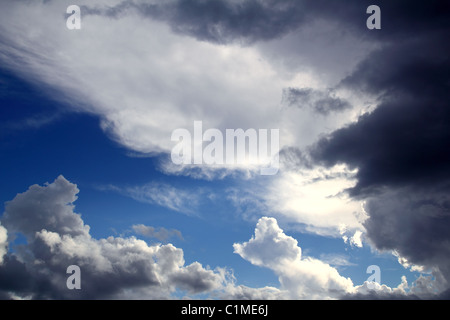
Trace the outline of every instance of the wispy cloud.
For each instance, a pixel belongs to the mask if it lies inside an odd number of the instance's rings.
[[[143,224],[137,224],[132,226],[133,231],[137,234],[146,237],[153,238],[157,239],[161,241],[166,241],[170,238],[175,237],[177,237],[182,240],[183,239],[182,235],[180,231],[175,229],[167,229],[163,227],[156,228],[151,226],[147,226]]]
[[[198,188],[189,190],[177,188],[166,183],[156,182],[151,182],[146,184],[137,186],[130,186],[122,187],[111,185],[99,186],[98,189],[105,191],[113,191],[132,198],[137,201],[167,208],[174,211],[190,215],[196,215],[199,204],[200,204],[201,196],[204,192],[203,189]]]

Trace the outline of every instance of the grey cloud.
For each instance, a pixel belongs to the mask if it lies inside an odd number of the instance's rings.
[[[424,3],[381,2],[383,31],[373,35],[381,44],[380,48],[369,55],[345,78],[339,83],[338,87],[373,96],[377,105],[373,111],[363,114],[353,123],[332,132],[310,147],[309,153],[315,163],[329,167],[343,163],[358,170],[356,176],[357,182],[355,186],[347,190],[353,197],[366,200],[367,219],[364,224],[367,232],[366,237],[379,250],[393,250],[410,263],[425,267],[441,281],[427,282],[422,278],[411,293],[426,298],[440,298],[435,292],[444,292],[449,285],[450,270],[448,229],[450,225],[448,192],[450,184],[450,89],[450,46],[447,40],[450,29],[450,21],[442,17],[448,14],[450,8],[442,0]],[[433,286],[434,294],[421,292],[427,286]],[[404,12],[399,12],[403,5]]]
[[[180,0],[154,4],[142,3],[137,3],[133,1],[125,1],[113,7],[103,8],[85,6],[85,13],[90,14],[99,14],[117,18],[130,9],[136,10],[141,14],[150,18],[166,21],[172,28],[176,32],[192,36],[200,40],[218,43],[225,43],[238,40],[245,43],[260,39],[270,39],[291,30],[302,23],[304,19],[303,5],[296,1],[272,1],[247,0],[242,2],[221,0],[215,1]]]
[[[378,106],[373,112],[362,115],[356,122],[335,131],[323,138],[311,148],[311,155],[318,162],[328,166],[343,162],[359,169],[357,176],[359,182],[350,190],[353,195],[362,195],[386,186],[405,186],[413,184],[433,185],[437,182],[446,181],[450,176],[450,155],[449,148],[450,134],[447,129],[450,125],[449,91],[450,79],[450,64],[447,57],[450,53],[450,48],[443,33],[437,33],[425,38],[416,38],[391,45],[371,54],[366,60],[361,63],[354,73],[342,81],[340,85],[372,94],[378,96]]]
[[[421,33],[439,29],[445,26],[449,10],[445,0],[424,1],[395,1],[379,0],[376,4],[382,8],[382,29],[377,32],[367,33],[366,22],[367,17],[366,8],[374,3],[368,0],[349,0],[344,3],[321,0],[317,1],[281,0],[251,0],[239,1],[219,0],[213,1],[191,0],[182,0],[166,1],[162,3],[145,3],[128,0],[120,3],[115,6],[99,7],[88,5],[82,8],[86,14],[98,14],[118,18],[127,11],[132,9],[149,18],[165,21],[171,26],[174,31],[192,36],[200,40],[218,43],[227,43],[233,41],[248,43],[280,37],[305,25],[316,19],[338,22],[344,31],[357,34],[362,38],[370,38],[382,41],[402,39],[406,35]]]
[[[44,186],[34,185],[30,186],[26,192],[19,194],[12,200],[5,203],[5,211],[2,218],[2,224],[11,232],[19,231],[23,234],[30,240],[35,237],[35,233],[44,229],[62,234],[74,236],[81,235],[87,235],[89,231],[89,227],[84,224],[80,216],[74,213],[72,204],[77,198],[78,189],[76,185],[69,183],[64,177],[60,176],[53,183]]]
[[[338,112],[347,109],[351,108],[351,104],[347,101],[336,96],[333,90],[323,91],[310,88],[288,88],[283,90],[283,102],[290,106],[296,106],[302,108],[304,107],[313,109],[316,112],[323,115],[327,115],[331,112]]]
[[[182,250],[170,244],[149,246],[145,241],[134,238],[109,237],[105,239],[93,239],[89,232],[89,228],[75,211],[73,204],[79,189],[60,175],[55,181],[44,186],[33,185],[26,192],[19,194],[7,204],[1,221],[7,228],[10,236],[18,232],[27,236],[27,244],[17,246],[14,253],[5,254],[4,262],[0,267],[0,292],[6,296],[12,294],[18,297],[30,297],[36,299],[89,299],[127,297],[126,292],[132,289],[141,291],[141,298],[170,298],[173,291],[179,289],[194,294],[220,289],[225,279],[225,272],[202,267],[201,263],[195,262],[186,266]],[[66,286],[66,268],[73,264],[80,266],[82,286],[82,290],[68,290]]]
[[[448,190],[439,188],[426,190],[416,190],[412,188],[402,188],[404,189],[389,190],[366,201],[366,207],[369,217],[364,223],[370,241],[380,250],[396,250],[401,257],[406,258],[409,263],[416,264],[441,273],[445,278],[440,282],[447,286],[450,282],[450,248],[448,244],[450,240],[448,229],[450,222],[450,198],[448,194]]]
[[[210,291],[218,287],[217,274],[216,274],[210,270],[206,269],[198,262],[194,262],[179,272],[172,274],[171,281],[178,287],[183,290],[183,289],[193,294]]]
[[[106,186],[100,187],[101,190],[114,191],[122,194],[140,202],[158,205],[179,212],[187,214],[194,214],[199,204],[199,195],[203,193],[202,189],[190,190],[180,189],[165,183],[151,182],[146,184],[137,186],[127,187]]]

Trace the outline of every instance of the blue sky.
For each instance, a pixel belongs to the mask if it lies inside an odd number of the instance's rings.
[[[407,92],[414,86],[405,80],[390,77],[400,52],[418,44],[413,42],[392,47],[389,43],[391,35],[382,30],[367,30],[365,7],[352,2],[336,17],[314,5],[303,7],[310,12],[310,24],[296,8],[278,12],[268,0],[236,7],[234,2],[218,1],[215,6],[195,1],[172,1],[152,6],[139,1],[81,3],[82,29],[69,31],[65,25],[67,3],[53,1],[32,3],[2,1],[0,55],[0,201],[3,205],[0,232],[0,262],[0,298],[206,298],[333,299],[345,297],[426,298],[446,291],[447,268],[445,236],[435,236],[443,246],[425,258],[410,247],[427,251],[426,243],[413,242],[421,218],[425,237],[433,232],[435,215],[447,216],[444,198],[434,197],[418,187],[426,185],[421,176],[433,178],[435,173],[419,169],[424,157],[391,146],[390,122],[378,133],[365,133],[394,106],[410,101],[407,95],[403,102],[385,92]],[[280,129],[280,169],[275,176],[262,176],[253,166],[182,166],[171,163],[169,154],[174,145],[169,136],[177,127],[192,130],[194,121],[201,121],[207,129]],[[81,265],[83,287],[77,294],[64,287],[65,267],[72,263]],[[18,273],[14,286],[5,280],[14,264],[28,266],[27,283],[46,283],[43,287],[22,284]],[[252,12],[271,12],[273,19],[263,27],[258,17],[236,26],[234,22]],[[381,267],[381,283],[369,291],[366,270],[371,264]],[[385,51],[389,58],[376,83],[367,71]],[[107,293],[91,289],[109,273],[112,287]],[[394,124],[401,144],[403,126],[414,125],[415,110],[412,117]],[[409,163],[417,173],[403,174],[403,153],[414,159]],[[405,31],[402,24],[385,23],[393,37]],[[432,182],[438,196],[445,187],[445,178]],[[390,5],[387,16],[399,14],[399,21],[408,20]],[[434,159],[438,172],[447,172],[442,163]],[[54,277],[42,278],[43,270],[50,270]],[[368,152],[367,140],[375,151]],[[444,136],[435,134],[433,142]]]

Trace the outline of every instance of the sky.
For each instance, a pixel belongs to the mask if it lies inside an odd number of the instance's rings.
[[[214,0],[0,1],[0,299],[448,299],[450,295],[450,76],[450,8],[445,1],[390,1]],[[250,137],[247,151],[228,144],[228,130],[255,132],[259,151],[255,160]],[[69,289],[67,268],[73,264],[80,267],[81,289]],[[380,29],[368,29],[369,5],[380,7]],[[68,7],[75,4],[80,8],[79,29],[68,27],[75,21]],[[268,161],[259,159],[264,143],[262,132],[267,132]],[[234,150],[233,161],[209,161]],[[174,133],[189,132],[182,139]],[[196,123],[203,125],[199,137]]]

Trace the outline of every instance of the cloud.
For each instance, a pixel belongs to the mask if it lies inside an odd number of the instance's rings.
[[[355,266],[356,264],[350,261],[348,256],[340,254],[321,254],[320,256],[320,260],[325,263],[329,264],[331,266],[338,268],[344,268],[348,266]]]
[[[262,288],[251,288],[241,285],[236,285],[232,284],[227,286],[223,295],[219,295],[219,298],[234,300],[277,300],[286,299],[286,292],[281,290],[277,288],[267,286]]]
[[[15,198],[7,203],[1,221],[8,229],[8,237],[13,239],[17,233],[23,234],[27,240],[26,244],[14,244],[14,251],[6,253],[0,266],[0,297],[6,299],[168,299],[180,297],[189,298],[199,294],[222,299],[281,299],[286,297],[286,292],[274,287],[252,288],[237,284],[231,269],[217,267],[213,269],[196,261],[188,265],[185,264],[183,250],[169,243],[151,245],[135,237],[111,237],[96,239],[90,235],[89,226],[85,225],[80,215],[73,211],[79,188],[60,175],[56,180],[43,186],[31,185],[26,192],[17,194]],[[138,234],[155,237],[181,236],[180,232],[173,229],[155,228],[139,224],[132,227]],[[68,290],[66,286],[67,275],[66,270],[68,265],[79,265],[81,272],[81,290]],[[6,228],[1,225],[0,230],[6,235]]]
[[[338,237],[340,225],[345,225],[350,231],[363,230],[361,223],[364,215],[361,204],[358,200],[354,200],[341,191],[346,186],[351,187],[354,183],[353,177],[354,173],[343,166],[336,166],[329,169],[318,168],[310,169],[304,168],[294,171],[284,171],[271,181],[265,184],[257,194],[268,212],[281,219],[288,221],[300,230],[317,234]]]
[[[283,90],[283,100],[285,100],[288,105],[308,108],[312,108],[316,112],[323,115],[327,115],[331,112],[336,112],[351,108],[350,103],[335,96],[335,93],[331,90],[323,91],[317,90],[310,88],[288,88]]]
[[[295,239],[286,235],[278,225],[276,220],[273,218],[262,217],[257,223],[254,236],[247,242],[241,243],[235,243],[233,246],[236,253],[253,264],[271,269],[278,275],[282,290],[286,290],[290,299],[322,299],[337,298],[344,294],[354,292],[353,282],[348,278],[342,277],[335,268],[317,259],[309,257],[302,257],[302,251]]]
[[[64,106],[76,111],[88,112],[100,116],[102,129],[113,139],[130,150],[146,153],[169,152],[174,145],[170,139],[172,131],[178,128],[192,128],[194,120],[202,120],[206,128],[272,128],[277,117],[280,91],[286,81],[277,77],[273,69],[256,50],[235,45],[226,47],[198,41],[189,37],[174,34],[165,23],[144,17],[134,10],[128,11],[117,19],[96,15],[83,15],[82,30],[70,32],[65,26],[60,6],[53,2],[40,3],[22,3],[8,4],[1,13],[2,53],[0,57],[7,68],[44,89],[52,88],[52,98],[64,101]],[[18,23],[6,24],[9,19],[16,21],[29,19],[27,24]],[[39,30],[32,36],[30,29]],[[239,118],[233,115],[239,110]]]
[[[343,238],[344,242],[349,244],[353,246],[361,248],[363,246],[362,242],[362,238],[363,232],[360,230],[356,230],[352,236],[349,236],[349,231],[346,225],[342,224],[339,229],[340,234],[342,235],[342,240]]]
[[[89,226],[85,225],[80,215],[73,212],[74,207],[72,202],[76,201],[79,190],[76,185],[68,182],[63,176],[59,176],[53,183],[42,186],[36,185],[32,185],[25,193],[20,193],[12,200],[5,203],[5,211],[2,217],[2,223],[11,233],[15,232],[19,232],[26,236],[28,241],[32,241],[36,233],[44,229],[61,234],[66,234],[73,237],[78,236],[88,237],[89,233]]]
[[[302,255],[302,250],[295,239],[285,234],[274,218],[262,217],[257,223],[254,235],[249,241],[242,243],[235,243],[233,246],[236,253],[246,260],[255,265],[271,269],[278,276],[280,283],[280,290],[275,293],[284,299],[434,299],[445,296],[446,281],[439,272],[428,276],[422,275],[409,285],[406,278],[402,276],[398,286],[392,288],[384,284],[366,281],[360,285],[354,285],[351,279],[341,276],[335,267],[340,268],[353,265],[344,255],[321,255],[321,260]]]
[[[151,238],[155,238],[161,241],[167,241],[169,238],[174,237],[178,237],[179,239],[183,239],[182,235],[180,231],[175,229],[167,229],[162,227],[158,228],[141,224],[137,224],[132,226],[133,231],[140,235]]]
[[[258,40],[267,40],[281,35],[293,29],[304,21],[304,15],[303,6],[296,3],[284,1],[280,2],[270,1],[228,1],[220,0],[212,2],[208,1],[183,0],[179,1],[168,1],[162,4],[157,2],[152,3],[129,1],[124,1],[115,6],[106,9],[87,6],[88,14],[97,14],[114,17],[119,17],[129,10],[136,10],[143,16],[155,19],[166,21],[175,32],[192,36],[199,40],[222,44],[237,41],[248,43]]]
[[[0,266],[3,262],[3,258],[6,254],[8,250],[7,234],[7,230],[0,224]]]
[[[137,10],[142,16],[167,22],[175,32],[192,36],[199,40],[223,44],[233,42],[240,42],[246,44],[280,38],[289,33],[306,27],[316,20],[325,20],[338,23],[339,29],[345,29],[362,37],[367,37],[366,18],[366,9],[372,2],[353,0],[347,1],[345,6],[324,0],[312,2],[304,1],[288,1],[256,0],[232,1],[220,0],[212,2],[199,0],[173,0],[162,3],[125,0],[109,7],[86,5],[87,13],[117,18],[121,17],[131,10]],[[402,35],[420,33],[440,28],[446,21],[446,14],[448,10],[443,1],[433,1],[429,6],[419,1],[410,2],[400,1],[394,3],[384,0],[376,2],[383,10],[383,32],[373,33],[369,36],[379,40],[400,39]],[[416,29],[411,27],[411,21],[417,21]]]
[[[402,275],[400,284],[395,288],[391,288],[383,284],[376,282],[370,282],[366,281],[361,285],[356,287],[355,293],[345,295],[341,298],[345,300],[348,299],[378,300],[406,300],[421,299],[411,291],[409,291],[409,286],[406,277]]]
[[[203,191],[199,189],[195,190],[184,190],[170,185],[166,183],[155,182],[151,182],[143,185],[127,187],[119,187],[110,185],[100,187],[101,190],[114,191],[129,197],[137,201],[161,206],[179,212],[192,215],[195,215]]]
[[[182,250],[170,244],[162,245],[149,245],[145,242],[134,237],[109,237],[105,239],[95,239],[90,236],[89,229],[78,214],[73,211],[78,188],[60,175],[55,181],[44,186],[33,185],[26,192],[19,194],[6,204],[1,223],[8,228],[10,238],[18,232],[26,236],[27,245],[18,245],[16,252],[8,254],[4,257],[4,262],[0,269],[0,290],[5,293],[12,292],[19,297],[30,296],[37,299],[56,298],[72,299],[79,298],[84,299],[126,297],[129,290],[134,289],[141,291],[141,298],[170,298],[177,288],[189,294],[196,294],[221,289],[226,281],[227,274],[224,270],[204,268],[198,261],[186,266]],[[71,291],[66,288],[66,268],[74,263],[81,268],[82,289]]]
[[[450,280],[450,254],[448,244],[449,240],[448,227],[450,223],[449,206],[448,208],[449,198],[446,191],[440,190],[416,190],[409,188],[390,190],[367,200],[365,207],[370,216],[364,223],[368,237],[374,246],[380,250],[395,250],[405,266],[421,270],[430,269],[436,277],[442,274],[440,284],[435,290],[441,291],[447,287]]]

